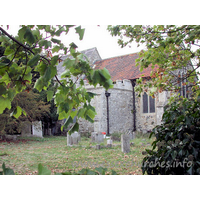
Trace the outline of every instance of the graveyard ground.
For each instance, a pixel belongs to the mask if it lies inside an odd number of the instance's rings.
[[[56,172],[64,172],[70,170],[77,172],[83,168],[87,168],[92,169],[99,166],[106,167],[108,172],[111,172],[111,170],[116,170],[117,174],[126,175],[143,174],[140,167],[143,157],[142,152],[146,149],[150,148],[150,145],[154,139],[145,138],[140,137],[130,141],[132,143],[130,149],[131,149],[130,153],[125,154],[121,152],[121,147],[120,142],[113,142],[113,148],[103,148],[99,150],[93,148],[96,144],[91,142],[91,138],[81,138],[81,142],[77,146],[69,147],[67,145],[66,137],[61,136],[55,137],[35,138],[23,138],[23,140],[15,142],[7,142],[1,141],[0,146],[0,172],[3,161],[6,165],[6,167],[12,168],[16,174],[37,174],[37,167],[39,163],[51,170],[53,175]],[[100,145],[106,145],[106,138],[103,144]]]

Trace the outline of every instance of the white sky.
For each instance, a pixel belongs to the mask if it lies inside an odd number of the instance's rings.
[[[124,48],[122,48],[118,45],[117,41],[118,37],[112,37],[110,33],[107,29],[107,25],[99,25],[101,26],[93,25],[83,25],[80,27],[85,28],[85,32],[84,37],[82,41],[80,41],[78,35],[74,33],[76,31],[71,30],[68,35],[62,37],[62,41],[68,46],[72,41],[78,46],[78,50],[83,50],[91,48],[96,47],[102,59],[128,54],[132,53],[139,52],[142,48],[137,47],[137,44],[132,44],[130,49],[128,46]]]
[[[138,52],[143,48],[141,47],[137,47],[137,46],[136,42],[131,44],[131,48],[127,46],[127,47],[122,48],[118,45],[117,41],[118,37],[112,37],[110,33],[109,33],[107,29],[107,25],[99,25],[101,26],[93,25],[81,25],[82,28],[85,28],[85,32],[84,35],[83,40],[79,40],[79,35],[75,33],[74,27],[73,29],[72,27],[66,36],[63,32],[60,38],[65,45],[68,46],[72,42],[74,42],[78,47],[77,51],[85,50],[91,48],[96,47],[102,59],[118,56],[133,53]],[[17,32],[19,28],[18,27],[20,26],[16,25],[10,25],[8,30],[6,31],[11,34],[15,35]],[[3,27],[6,28],[6,26]]]

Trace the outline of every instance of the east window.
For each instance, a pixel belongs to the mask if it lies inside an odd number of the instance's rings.
[[[144,91],[143,98],[143,113],[155,113],[155,98],[150,97],[152,96],[147,95],[146,91],[145,93]]]

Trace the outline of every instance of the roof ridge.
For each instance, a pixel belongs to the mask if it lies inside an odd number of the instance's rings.
[[[136,53],[132,53],[121,55],[115,56],[108,58],[106,58],[95,62],[100,62],[106,60],[113,59],[111,58],[124,57],[130,55],[139,54],[141,52],[134,52]]]
[[[100,55],[96,47],[92,47],[94,48],[90,48],[78,51],[79,52],[81,53],[86,51],[94,49],[98,52],[99,56],[100,56]],[[67,54],[63,54],[62,53],[61,58],[66,57],[72,56],[69,54],[71,53]]]

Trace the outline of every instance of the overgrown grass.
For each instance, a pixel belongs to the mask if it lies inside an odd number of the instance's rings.
[[[81,142],[77,146],[69,147],[67,145],[66,137],[57,137],[46,137],[42,139],[38,138],[29,138],[30,140],[25,143],[1,143],[0,150],[0,165],[2,165],[4,161],[7,166],[13,169],[15,173],[20,174],[37,174],[37,167],[39,163],[41,163],[53,172],[62,172],[70,170],[77,172],[83,168],[93,169],[100,166],[107,168],[109,172],[113,169],[119,174],[143,174],[140,167],[143,157],[142,152],[150,145],[153,139],[144,138],[140,137],[130,141],[134,143],[134,145],[131,145],[131,152],[127,154],[122,153],[121,150],[120,142],[115,142],[112,144],[117,145],[110,148],[105,148],[98,150],[91,147],[96,145],[95,143],[91,143],[89,138],[81,138]],[[106,138],[103,144],[106,145]]]

